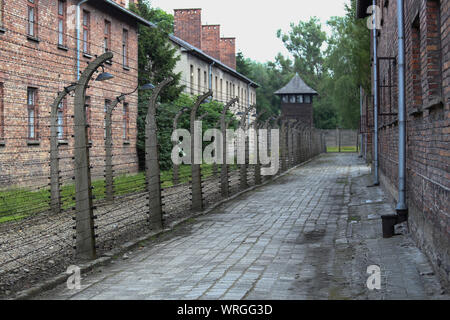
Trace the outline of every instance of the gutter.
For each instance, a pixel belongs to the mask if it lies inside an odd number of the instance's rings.
[[[378,74],[377,47],[377,38],[376,13],[375,9],[376,5],[376,0],[373,0],[372,12],[373,18],[372,31],[373,29],[373,42],[374,76],[374,136],[374,186],[379,186],[379,170],[378,149],[378,78],[377,80]]]
[[[382,217],[383,237],[389,238],[395,235],[395,225],[404,222],[408,220],[408,209],[406,203],[406,116],[405,93],[405,56],[404,23],[404,0],[397,0],[398,41],[398,91],[398,121],[399,125],[398,142],[398,199],[396,209],[396,214],[384,215]]]

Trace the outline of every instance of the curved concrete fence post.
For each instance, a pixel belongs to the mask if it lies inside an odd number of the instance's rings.
[[[90,63],[81,75],[76,85],[75,92],[74,121],[74,130],[75,190],[76,230],[76,256],[80,259],[86,259],[90,260],[95,258],[96,254],[93,211],[91,177],[89,155],[89,149],[87,133],[87,127],[85,107],[85,95],[88,84],[96,70],[107,61],[113,58],[113,52],[107,52],[98,57]]]
[[[148,196],[149,218],[149,225],[151,230],[157,231],[163,229],[163,217],[161,193],[160,168],[157,132],[156,109],[157,111],[157,99],[161,91],[174,80],[172,77],[168,77],[156,86],[149,100],[145,129],[145,150],[146,172],[146,180]]]

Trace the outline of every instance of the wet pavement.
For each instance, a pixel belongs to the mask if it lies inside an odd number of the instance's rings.
[[[169,233],[142,245],[134,251],[118,257],[111,263],[82,276],[80,290],[68,290],[65,284],[40,295],[37,299],[195,299],[222,299],[226,300],[257,299],[447,299],[427,259],[416,247],[408,235],[400,235],[390,239],[382,239],[380,214],[393,212],[393,208],[379,187],[368,188],[370,181],[370,168],[355,154],[325,154],[303,166],[297,168],[275,181],[228,202],[209,214],[193,219]],[[380,289],[370,290],[367,285],[369,266],[377,266],[380,270]]]

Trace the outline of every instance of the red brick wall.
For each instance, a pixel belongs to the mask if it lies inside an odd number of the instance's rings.
[[[448,283],[450,275],[450,204],[449,200],[450,180],[450,92],[449,84],[450,74],[449,22],[450,1],[424,0],[405,0],[406,101],[407,125],[407,200],[410,216],[409,223],[413,236],[429,256],[439,273]],[[392,196],[396,197],[398,178],[398,127],[397,116],[382,116],[379,120],[379,161],[381,182],[389,190],[394,190]],[[383,24],[378,41],[378,57],[397,57],[397,36],[396,1],[390,1],[386,8],[384,0],[379,0],[378,4],[383,10]],[[397,113],[398,86],[389,94],[380,92],[380,109],[385,113],[388,109],[387,97],[391,96],[393,102],[393,111]],[[386,64],[380,64],[380,81],[387,77],[389,71]],[[397,85],[396,66],[393,80]]]
[[[202,31],[201,48],[205,53],[218,60],[220,60],[220,25],[202,25]]]
[[[174,9],[174,35],[179,38],[200,49],[202,48],[201,43],[201,33],[202,29],[201,20],[201,9]]]
[[[235,50],[236,39],[234,38],[221,38],[220,41],[220,61],[233,69],[236,69],[236,48]]]
[[[26,1],[4,0],[4,27],[6,32],[0,34],[0,80],[3,84],[4,124],[4,146],[0,146],[0,185],[5,186],[9,184],[36,184],[37,180],[47,181],[49,173],[49,143],[50,137],[49,118],[50,106],[60,90],[76,81],[76,54],[75,11],[68,10],[65,49],[57,47],[57,1],[38,0],[38,41],[28,39],[26,35]],[[98,55],[103,53],[103,32],[105,19],[111,20],[111,48],[115,54],[111,64],[105,64],[105,70],[113,74],[116,78],[103,82],[91,81],[87,94],[91,99],[90,106],[92,147],[90,151],[94,175],[102,177],[104,168],[104,99],[113,100],[122,93],[131,91],[137,84],[137,24],[115,11],[106,8],[104,4],[90,2],[82,5],[83,9],[89,10],[91,16],[90,27],[91,57],[81,55],[80,63],[81,71]],[[136,139],[137,93],[125,98],[129,105],[129,138],[129,144],[122,139],[122,108],[121,104],[113,114],[114,163],[116,172],[136,172],[138,167],[135,149]],[[72,154],[74,149],[73,132],[73,97],[68,97],[65,116],[67,144],[60,145],[61,161],[61,174],[67,177],[62,183],[68,183],[73,172]],[[27,110],[26,103],[28,86],[36,87],[38,91],[37,112],[39,116],[38,130],[40,138],[31,145],[27,139]],[[128,31],[128,68],[122,67],[122,32],[125,27]],[[77,1],[69,1],[67,5],[73,5]]]

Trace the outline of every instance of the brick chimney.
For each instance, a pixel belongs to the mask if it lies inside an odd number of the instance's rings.
[[[220,25],[203,25],[202,28],[201,49],[207,54],[220,61]]]
[[[235,70],[236,68],[236,51],[235,47],[236,39],[234,38],[221,38],[220,41],[220,60],[221,62]]]
[[[201,49],[202,28],[201,21],[201,9],[174,9],[174,35],[179,38],[200,49]]]

